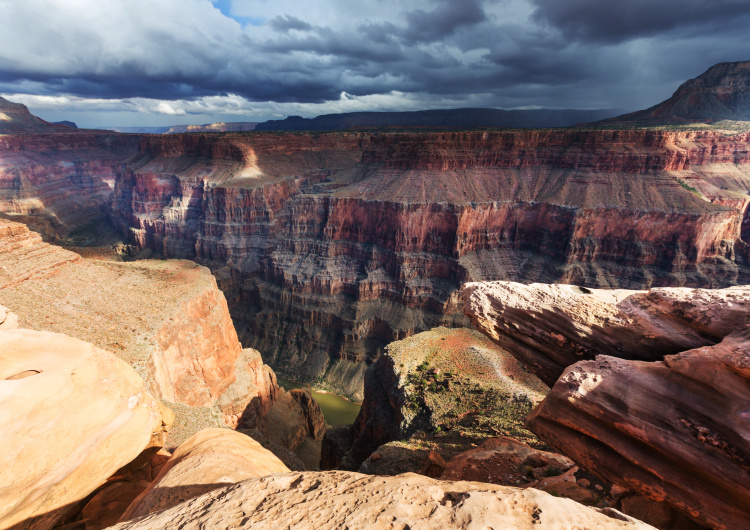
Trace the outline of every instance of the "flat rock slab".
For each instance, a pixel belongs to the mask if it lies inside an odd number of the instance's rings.
[[[482,483],[441,481],[414,474],[406,474],[393,477],[376,477],[349,472],[332,471],[325,472],[284,473],[245,481],[215,490],[171,508],[139,519],[118,524],[112,529],[190,529],[207,528],[310,529],[321,530],[346,528],[350,530],[393,529],[522,529],[653,529],[612,509],[600,510],[586,507],[568,499],[558,498],[537,490],[525,490]]]

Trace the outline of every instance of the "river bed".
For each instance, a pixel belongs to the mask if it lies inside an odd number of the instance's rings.
[[[361,405],[348,400],[339,395],[311,390],[311,394],[319,405],[322,413],[328,424],[333,426],[343,424],[353,423],[360,410]],[[298,388],[308,388],[310,386],[281,378],[277,378],[279,385],[287,391]]]

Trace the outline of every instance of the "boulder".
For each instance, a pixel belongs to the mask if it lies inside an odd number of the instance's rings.
[[[490,484],[440,481],[419,475],[407,474],[391,477],[375,477],[352,472],[330,471],[325,472],[285,473],[252,479],[219,488],[163,511],[139,519],[118,524],[113,530],[143,530],[171,528],[195,529],[202,528],[298,528],[368,530],[375,528],[405,529],[409,528],[425,530],[505,528],[564,529],[649,529],[654,528],[611,509],[598,510],[536,490],[525,490]]]
[[[449,461],[441,478],[445,480],[467,480],[515,486],[525,484],[552,472],[561,473],[573,468],[574,462],[563,455],[534,449],[528,445],[507,437],[496,437],[487,440],[477,448],[471,449],[457,455]]]
[[[590,471],[609,481],[659,501],[665,501],[700,523],[715,528],[737,529],[750,528],[750,367],[750,331],[746,328],[728,336],[717,345],[701,347],[666,357],[660,362],[633,361],[607,356],[577,363],[568,368],[547,397],[528,419],[527,426],[554,447]]]
[[[167,410],[146,391],[143,381],[130,366],[112,354],[80,340],[56,333],[18,329],[0,332],[0,476],[0,528],[48,528],[64,518],[68,508],[82,500],[104,483],[113,473],[133,460],[149,447],[162,445],[166,437],[164,418],[170,418]]]
[[[136,518],[177,505],[182,502],[217,488],[253,477],[258,477],[288,471],[287,467],[275,456],[250,437],[240,433],[226,429],[205,429],[195,434],[181,445],[166,463],[157,477],[145,491],[135,499],[119,520],[124,521]]]

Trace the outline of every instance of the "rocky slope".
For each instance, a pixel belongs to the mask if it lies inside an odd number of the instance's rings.
[[[335,389],[360,396],[364,366],[390,342],[434,326],[464,324],[459,311],[458,286],[468,280],[559,281],[607,287],[645,287],[653,285],[731,285],[747,277],[749,248],[742,238],[750,186],[748,135],[726,136],[711,132],[604,131],[521,131],[517,132],[280,134],[155,136],[142,139],[140,161],[116,182],[112,214],[135,243],[173,257],[189,257],[211,267],[228,299],[243,344],[259,349],[274,369],[295,380],[323,378]]]
[[[187,261],[140,261],[128,263],[84,259],[72,252],[42,242],[40,236],[21,224],[0,219],[0,301],[18,315],[19,321],[23,327],[66,333],[115,352],[132,366],[144,379],[150,392],[160,399],[192,407],[213,407],[219,411],[227,425],[234,427],[241,420],[254,426],[270,408],[278,391],[275,376],[255,350],[242,349],[233,326],[224,297],[208,269]],[[179,413],[176,436],[189,435],[191,427]]]
[[[142,379],[123,361],[91,344],[62,334],[17,329],[0,332],[0,442],[0,529],[49,528],[65,517],[67,511],[102,484],[117,470],[134,460],[145,448],[163,446],[171,414],[147,392]]]
[[[549,394],[530,416],[526,424],[536,435],[589,471],[606,480],[672,506],[699,523],[714,528],[745,528],[750,520],[748,466],[750,455],[750,425],[747,420],[750,316],[750,286],[739,286],[722,289],[656,288],[646,291],[584,289],[567,285],[519,284],[508,281],[466,285],[466,311],[479,328],[514,354],[545,380],[558,379]]]
[[[747,528],[750,523],[750,426],[746,407],[750,399],[750,333],[746,328],[727,337],[717,345],[702,347],[668,357],[658,362],[631,361],[602,355],[591,361],[582,361],[568,368],[545,400],[529,419],[529,428],[582,465],[611,481],[658,500],[665,500],[697,521],[713,528],[736,529]]]
[[[653,528],[613,510],[597,510],[535,490],[525,490],[472,482],[445,482],[411,474],[394,477],[377,477],[345,472],[309,472],[305,473],[284,473],[248,480],[217,489],[161,512],[139,519],[119,523],[114,529],[232,528],[236,527],[328,529],[415,528],[425,529],[522,528],[557,529],[563,528],[600,529],[620,529]]]
[[[591,359],[600,354],[635,360],[657,361],[668,355],[694,348],[716,344],[731,333],[750,325],[750,300],[747,287],[738,286],[723,289],[657,288],[645,291],[587,289],[569,285],[523,284],[511,282],[481,282],[465,284],[463,291],[465,303],[464,310],[476,327],[520,360],[550,386],[556,383],[565,368],[583,359]]]
[[[750,121],[750,61],[728,63],[720,63],[711,67],[701,75],[682,84],[669,99],[648,109],[606,120],[602,123],[612,125],[636,124],[642,125],[681,124],[698,122],[711,123],[723,120],[740,121]]]

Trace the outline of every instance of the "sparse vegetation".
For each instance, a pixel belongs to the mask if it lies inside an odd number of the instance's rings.
[[[676,180],[680,185],[682,187],[693,194],[697,197],[703,200],[707,199],[695,188],[691,186],[686,182],[678,178]]]

